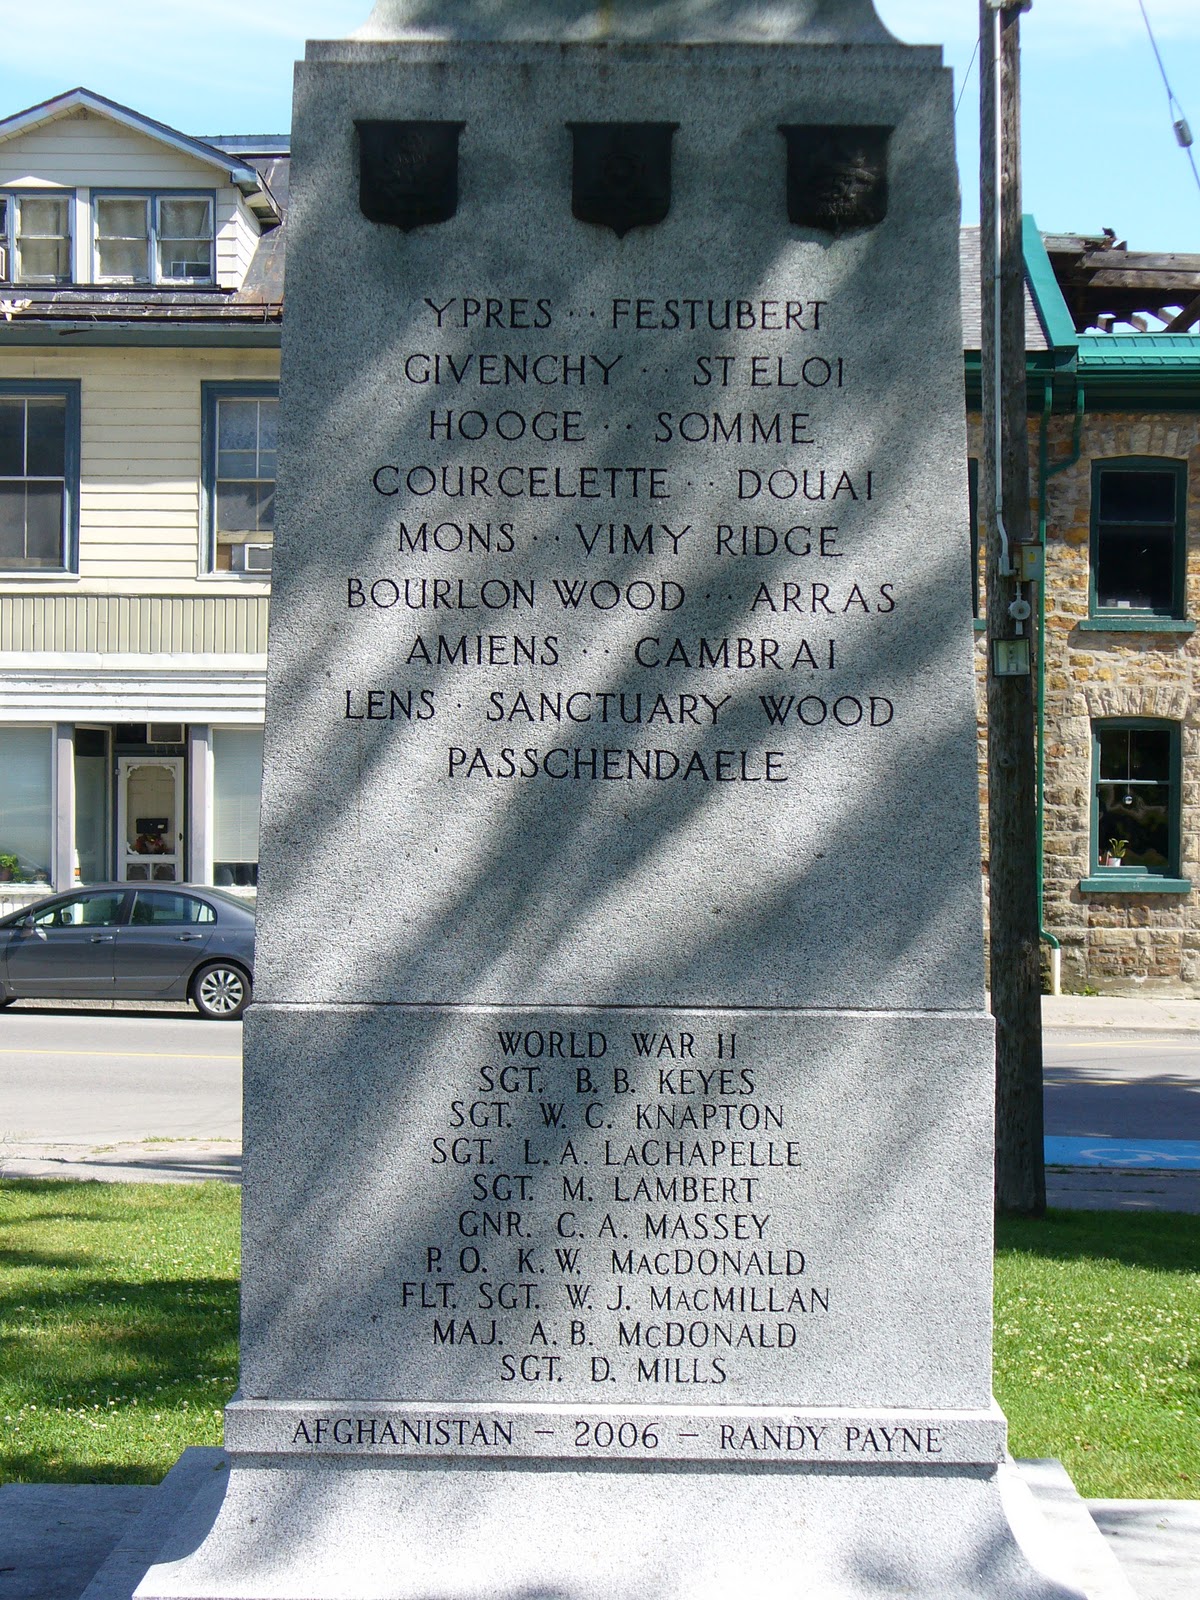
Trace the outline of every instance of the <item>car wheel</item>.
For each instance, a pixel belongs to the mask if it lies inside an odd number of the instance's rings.
[[[191,987],[191,999],[202,1016],[210,1020],[235,1020],[241,1016],[251,997],[251,982],[247,973],[235,963],[224,961],[213,961],[201,966],[194,975]]]

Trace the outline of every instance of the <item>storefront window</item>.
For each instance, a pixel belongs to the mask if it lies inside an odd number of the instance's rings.
[[[261,730],[214,729],[212,736],[214,784],[213,791],[214,885],[231,887],[251,887],[257,885],[260,787],[262,774],[263,735]]]
[[[49,882],[51,873],[53,806],[52,775],[52,730],[45,727],[0,727],[0,882]]]
[[[108,845],[110,800],[107,732],[101,729],[77,728],[75,734],[74,762],[75,776],[75,879],[84,884],[102,882],[110,877]]]

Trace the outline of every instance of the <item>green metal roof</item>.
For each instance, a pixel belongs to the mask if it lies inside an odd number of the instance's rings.
[[[1098,372],[1109,370],[1127,371],[1132,368],[1145,368],[1155,372],[1189,370],[1200,371],[1200,336],[1186,333],[1171,334],[1161,332],[1138,334],[1078,334],[1079,358],[1081,369]]]
[[[1053,408],[1060,412],[1074,411],[1082,389],[1086,410],[1200,410],[1200,333],[1147,333],[1081,334],[1076,331],[1034,217],[1026,214],[1022,220],[1022,240],[1027,282],[1049,349],[1027,351],[1028,400],[1031,410],[1042,405],[1047,381],[1052,384]],[[964,359],[968,409],[979,409],[981,380],[979,352],[968,350]]]
[[[1084,391],[1087,410],[1133,410],[1200,411],[1200,336],[1185,334],[1080,334],[1076,381]]]

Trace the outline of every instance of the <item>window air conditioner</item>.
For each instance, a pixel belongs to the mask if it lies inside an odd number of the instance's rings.
[[[270,573],[272,566],[272,546],[267,543],[248,543],[231,546],[230,555],[231,570],[252,573]]]

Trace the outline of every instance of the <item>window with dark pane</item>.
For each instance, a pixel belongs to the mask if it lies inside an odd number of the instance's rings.
[[[60,569],[65,565],[67,496],[66,489],[66,397],[61,394],[0,394],[0,568],[21,570],[43,568]]]
[[[980,531],[979,508],[979,459],[972,457],[968,461],[968,489],[973,617],[977,619],[981,617],[980,600]]]
[[[1092,561],[1094,610],[1173,616],[1182,616],[1184,514],[1186,505],[1186,467],[1181,462],[1095,465],[1093,473]]]
[[[173,925],[216,922],[216,914],[208,904],[185,894],[156,891],[143,891],[136,894],[130,922],[136,926]]]
[[[1171,725],[1145,726],[1098,723],[1096,730],[1096,832],[1097,866],[1102,868],[1110,857],[1119,860],[1124,871],[1134,868],[1166,875],[1174,870],[1174,816],[1178,803],[1175,751],[1177,732]]]
[[[215,564],[218,570],[267,571],[270,565],[269,549],[273,536],[278,410],[278,398],[228,396],[216,401],[215,447],[216,453],[213,494],[215,534]]]

